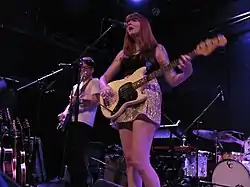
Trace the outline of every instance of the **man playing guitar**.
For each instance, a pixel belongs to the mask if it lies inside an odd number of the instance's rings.
[[[83,187],[87,186],[87,175],[88,177],[87,167],[85,163],[84,158],[88,142],[89,142],[89,135],[93,127],[97,109],[99,101],[100,92],[99,79],[95,78],[91,78],[94,71],[94,67],[95,63],[90,57],[84,57],[80,59],[82,63],[80,72],[81,78],[79,89],[79,107],[78,122],[75,122],[74,111],[71,122],[67,128],[67,143],[66,160],[68,165],[68,169],[71,179],[71,186],[76,187],[80,186]],[[74,85],[70,98],[70,102],[69,104],[62,113],[58,115],[60,121],[64,121],[67,114],[68,114],[70,106],[75,103],[76,97],[76,93],[77,85]]]

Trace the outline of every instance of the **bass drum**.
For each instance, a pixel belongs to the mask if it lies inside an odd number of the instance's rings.
[[[213,187],[226,186],[230,186],[249,187],[250,185],[250,176],[248,171],[243,164],[234,160],[224,160],[218,164],[213,172],[212,179]]]

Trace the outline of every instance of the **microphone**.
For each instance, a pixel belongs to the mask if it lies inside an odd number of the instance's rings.
[[[220,85],[216,88],[218,88],[221,96],[221,100],[224,101],[225,100],[223,91]]]
[[[70,63],[59,63],[58,66],[61,67],[72,67],[74,65]]]
[[[109,19],[108,20],[109,22],[116,26],[121,26],[122,28],[126,28],[127,27],[127,23],[118,21],[117,20]]]
[[[0,77],[0,79],[1,79],[14,82],[17,83],[19,83],[19,81],[12,78],[4,77]]]
[[[58,66],[61,67],[72,67],[74,65],[70,63],[59,63]]]
[[[58,66],[61,67],[75,67],[79,65],[82,65],[84,63],[82,62],[78,63],[59,63]]]

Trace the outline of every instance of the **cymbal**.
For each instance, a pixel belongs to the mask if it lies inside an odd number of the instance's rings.
[[[194,130],[193,133],[194,134],[202,138],[210,140],[214,140],[214,142],[217,138],[217,141],[221,142],[230,143],[237,143],[240,141],[237,138],[230,134],[224,132],[220,132],[213,130],[205,130],[199,129],[201,130]]]
[[[235,134],[244,136],[244,133],[242,132],[240,132],[232,130],[229,130],[225,131],[221,131],[229,134]]]

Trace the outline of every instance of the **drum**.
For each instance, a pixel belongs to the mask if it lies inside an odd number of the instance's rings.
[[[197,171],[196,159],[197,157],[196,152],[192,152],[187,154],[186,155],[186,159],[185,157],[183,172],[184,170],[184,176],[189,177],[196,177]],[[198,176],[199,178],[203,178],[207,177],[207,167],[208,157],[210,153],[211,152],[198,150]]]
[[[234,160],[224,160],[218,164],[213,172],[212,177],[212,183],[214,183],[213,187],[219,187],[219,185],[230,186],[240,186],[245,187],[250,186],[250,178],[248,170],[247,170],[243,164]]]
[[[244,153],[236,152],[224,152],[220,154],[218,154],[218,158],[217,161],[220,162],[224,160],[229,160],[227,159],[234,160],[240,162],[242,162],[244,159]]]

